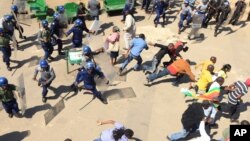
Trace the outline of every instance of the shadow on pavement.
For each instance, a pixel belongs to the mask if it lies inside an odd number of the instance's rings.
[[[32,118],[36,113],[41,111],[50,109],[51,107],[51,105],[49,104],[44,104],[46,105],[41,105],[37,106],[27,109],[24,115],[25,118]]]
[[[21,131],[23,132],[16,131],[5,134],[0,136],[0,140],[3,141],[21,141],[26,137],[30,135],[30,130],[26,130],[28,131]]]

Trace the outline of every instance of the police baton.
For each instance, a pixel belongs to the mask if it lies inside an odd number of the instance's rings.
[[[148,21],[150,19],[154,11],[154,8],[153,8],[148,18]]]

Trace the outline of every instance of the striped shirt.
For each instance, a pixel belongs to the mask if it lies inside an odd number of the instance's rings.
[[[244,95],[248,93],[248,89],[247,85],[243,82],[239,81],[235,82],[234,84],[236,87],[236,89],[228,94],[228,103],[235,105],[237,104],[238,99],[237,97],[241,95]]]

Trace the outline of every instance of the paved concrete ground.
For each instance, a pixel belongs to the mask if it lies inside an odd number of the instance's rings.
[[[17,141],[21,140],[30,141],[61,141],[68,137],[73,139],[73,141],[88,141],[99,136],[101,131],[111,127],[110,125],[96,126],[96,120],[113,119],[122,123],[127,127],[132,128],[135,132],[135,136],[144,141],[164,141],[167,134],[180,130],[182,127],[180,120],[183,112],[187,107],[186,100],[180,92],[180,88],[184,88],[188,87],[188,83],[184,83],[174,88],[169,82],[170,77],[165,77],[161,79],[159,84],[150,87],[146,87],[142,84],[146,81],[145,76],[142,72],[131,72],[127,74],[127,81],[119,83],[117,86],[111,87],[108,90],[132,87],[136,94],[136,98],[118,100],[110,101],[108,105],[104,105],[96,99],[80,111],[79,109],[84,106],[92,99],[91,95],[81,93],[65,101],[65,109],[46,126],[44,120],[44,114],[54,105],[61,100],[61,96],[65,96],[67,92],[66,87],[72,83],[75,77],[75,73],[66,74],[66,64],[64,59],[58,58],[58,61],[53,61],[50,64],[55,70],[57,76],[51,86],[54,87],[49,91],[48,96],[52,96],[53,99],[48,100],[47,104],[43,104],[41,100],[41,88],[37,86],[37,82],[32,81],[35,66],[29,67],[30,61],[36,56],[41,57],[43,53],[42,49],[38,50],[34,43],[34,38],[30,39],[32,40],[19,44],[26,49],[23,51],[18,51],[16,57],[13,55],[11,60],[16,60],[17,64],[11,62],[11,66],[19,65],[12,72],[8,72],[2,62],[0,64],[0,76],[6,76],[10,83],[17,84],[17,77],[23,73],[25,77],[25,82],[28,108],[25,117],[20,119],[17,118],[9,119],[7,114],[3,111],[0,112],[0,141]],[[228,31],[224,31],[215,38],[213,35],[214,24],[200,31],[205,34],[205,40],[201,42],[191,41],[187,44],[191,49],[186,53],[182,53],[183,57],[189,59],[194,62],[198,63],[208,58],[213,55],[218,57],[218,63],[215,65],[218,70],[224,64],[229,62],[232,66],[232,71],[228,74],[229,76],[225,83],[229,84],[237,80],[244,80],[249,77],[250,72],[248,59],[250,50],[249,45],[250,27],[247,22],[245,27],[235,26],[226,26],[226,29],[232,28],[235,32],[227,35]],[[161,40],[164,41],[168,36],[177,33],[177,27],[178,19],[164,28],[160,27],[155,29],[152,21],[154,14],[149,21],[148,16],[138,8],[136,16],[139,20],[137,23],[137,33],[144,33],[149,41]],[[108,17],[104,12],[99,19],[103,22],[117,25],[122,28],[124,24],[120,22],[121,16],[114,16]],[[228,119],[222,118],[219,122],[219,129],[214,131],[219,131],[213,138],[220,139],[224,128],[228,127],[229,123]],[[38,31],[38,24],[36,20],[32,20],[31,27],[24,26],[26,35],[30,36],[34,34]],[[9,8],[12,3],[8,0],[0,0],[0,15],[9,12]],[[151,60],[157,49],[153,48],[142,53],[142,57],[145,62]],[[245,112],[241,113],[240,119],[250,119],[249,109]],[[60,1],[47,1],[53,7],[58,4],[63,4],[66,0]],[[250,99],[249,94],[242,98],[248,108]],[[106,36],[111,32],[111,28],[105,29]],[[136,63],[134,62],[128,65],[128,69]],[[98,39],[106,39],[98,34]],[[189,30],[181,35],[186,36]],[[124,46],[123,40],[121,37],[121,45]],[[87,21],[87,25],[90,26],[91,22]],[[57,51],[52,55],[56,57]],[[96,44],[100,44],[100,40],[98,40]],[[193,71],[198,74],[193,67]],[[165,60],[170,59],[166,57]]]

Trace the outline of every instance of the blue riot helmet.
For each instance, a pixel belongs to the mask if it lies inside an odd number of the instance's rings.
[[[17,5],[12,5],[11,8],[12,11],[17,12],[18,12],[18,8]]]
[[[4,20],[9,21],[10,21],[14,18],[13,17],[12,15],[5,15],[4,18]]]
[[[49,66],[48,62],[45,60],[41,60],[39,63],[40,67],[43,68],[48,68]]]
[[[90,54],[92,52],[90,47],[85,45],[83,48],[83,54],[86,55]]]
[[[49,24],[47,20],[42,20],[42,25],[44,28],[49,26],[47,25]]]
[[[55,12],[53,16],[54,20],[59,20],[60,14],[56,12],[56,14]]]
[[[60,14],[64,13],[65,9],[64,6],[58,6],[58,11]]]
[[[88,61],[86,66],[87,70],[90,70],[95,68],[95,64],[93,62],[89,61],[89,63]]]
[[[8,80],[4,77],[0,77],[0,87],[7,86],[8,84]]]
[[[74,22],[76,27],[78,27],[82,25],[83,24],[82,20],[78,19]]]

